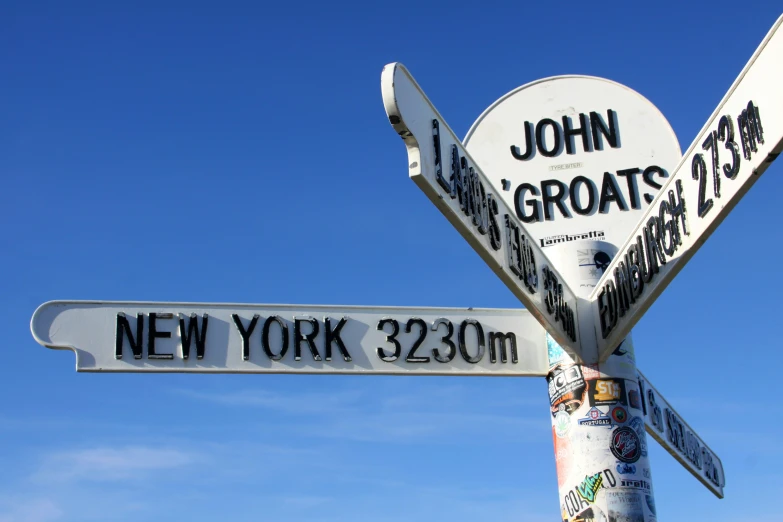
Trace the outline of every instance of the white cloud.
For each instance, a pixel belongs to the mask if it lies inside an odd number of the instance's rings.
[[[45,458],[42,467],[34,478],[41,480],[69,480],[76,479],[100,481],[105,480],[118,480],[140,476],[147,472],[178,468],[192,463],[195,459],[195,455],[173,448],[155,448],[140,446],[127,446],[118,448],[104,447],[71,451],[52,454]]]

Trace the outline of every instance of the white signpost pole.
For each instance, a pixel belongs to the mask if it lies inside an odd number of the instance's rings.
[[[648,455],[642,395],[638,382],[633,344],[630,335],[606,360],[595,364],[583,364],[564,352],[553,339],[548,338],[548,355],[550,370],[547,377],[561,512],[563,521],[620,521],[655,522],[656,516],[651,469]],[[550,255],[568,281],[582,281],[577,291],[580,296],[588,295],[600,277],[600,272],[585,274],[578,260],[586,254],[602,252],[611,258],[617,249],[605,241],[574,241],[552,248]]]

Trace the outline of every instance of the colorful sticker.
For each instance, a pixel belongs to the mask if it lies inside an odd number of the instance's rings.
[[[579,365],[574,364],[562,367],[558,366],[551,370],[547,376],[548,387],[551,409],[553,417],[560,409],[561,404],[565,411],[570,414],[576,410],[583,404],[586,387],[586,385]]]
[[[600,410],[596,407],[592,407],[588,412],[586,417],[578,420],[579,425],[595,427],[596,426],[600,426],[610,428],[612,424],[611,419]]]
[[[633,464],[623,463],[618,463],[616,467],[617,472],[622,475],[625,474],[636,474],[637,467]]]
[[[595,502],[596,496],[603,483],[603,476],[602,472],[595,473],[597,474],[585,476],[584,480],[576,487],[579,496],[591,504]]]
[[[628,417],[626,410],[621,406],[615,406],[611,411],[611,417],[615,424],[623,424],[627,421]]]
[[[615,429],[612,435],[610,448],[614,456],[622,462],[631,463],[638,461],[641,456],[641,452],[640,439],[635,430],[628,426],[624,426]]]
[[[618,404],[627,405],[626,396],[625,383],[625,379],[598,379],[589,382],[588,391],[590,406],[613,405]]]

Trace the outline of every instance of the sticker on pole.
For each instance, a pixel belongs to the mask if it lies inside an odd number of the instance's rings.
[[[42,304],[32,316],[31,329],[36,342],[49,348],[74,350],[77,371],[100,372],[283,373],[544,376],[548,372],[544,331],[533,316],[525,310],[287,305],[259,305],[184,303],[54,301]]]

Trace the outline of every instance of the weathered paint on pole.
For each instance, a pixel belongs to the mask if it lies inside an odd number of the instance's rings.
[[[632,339],[628,336],[606,360],[597,364],[580,364],[547,335],[549,370],[547,379],[562,520],[566,522],[656,522],[656,514],[641,395],[638,383]],[[617,250],[610,243],[595,241],[582,241],[559,246],[549,251],[565,277],[578,294],[588,295],[598,281],[606,254],[613,256]]]

